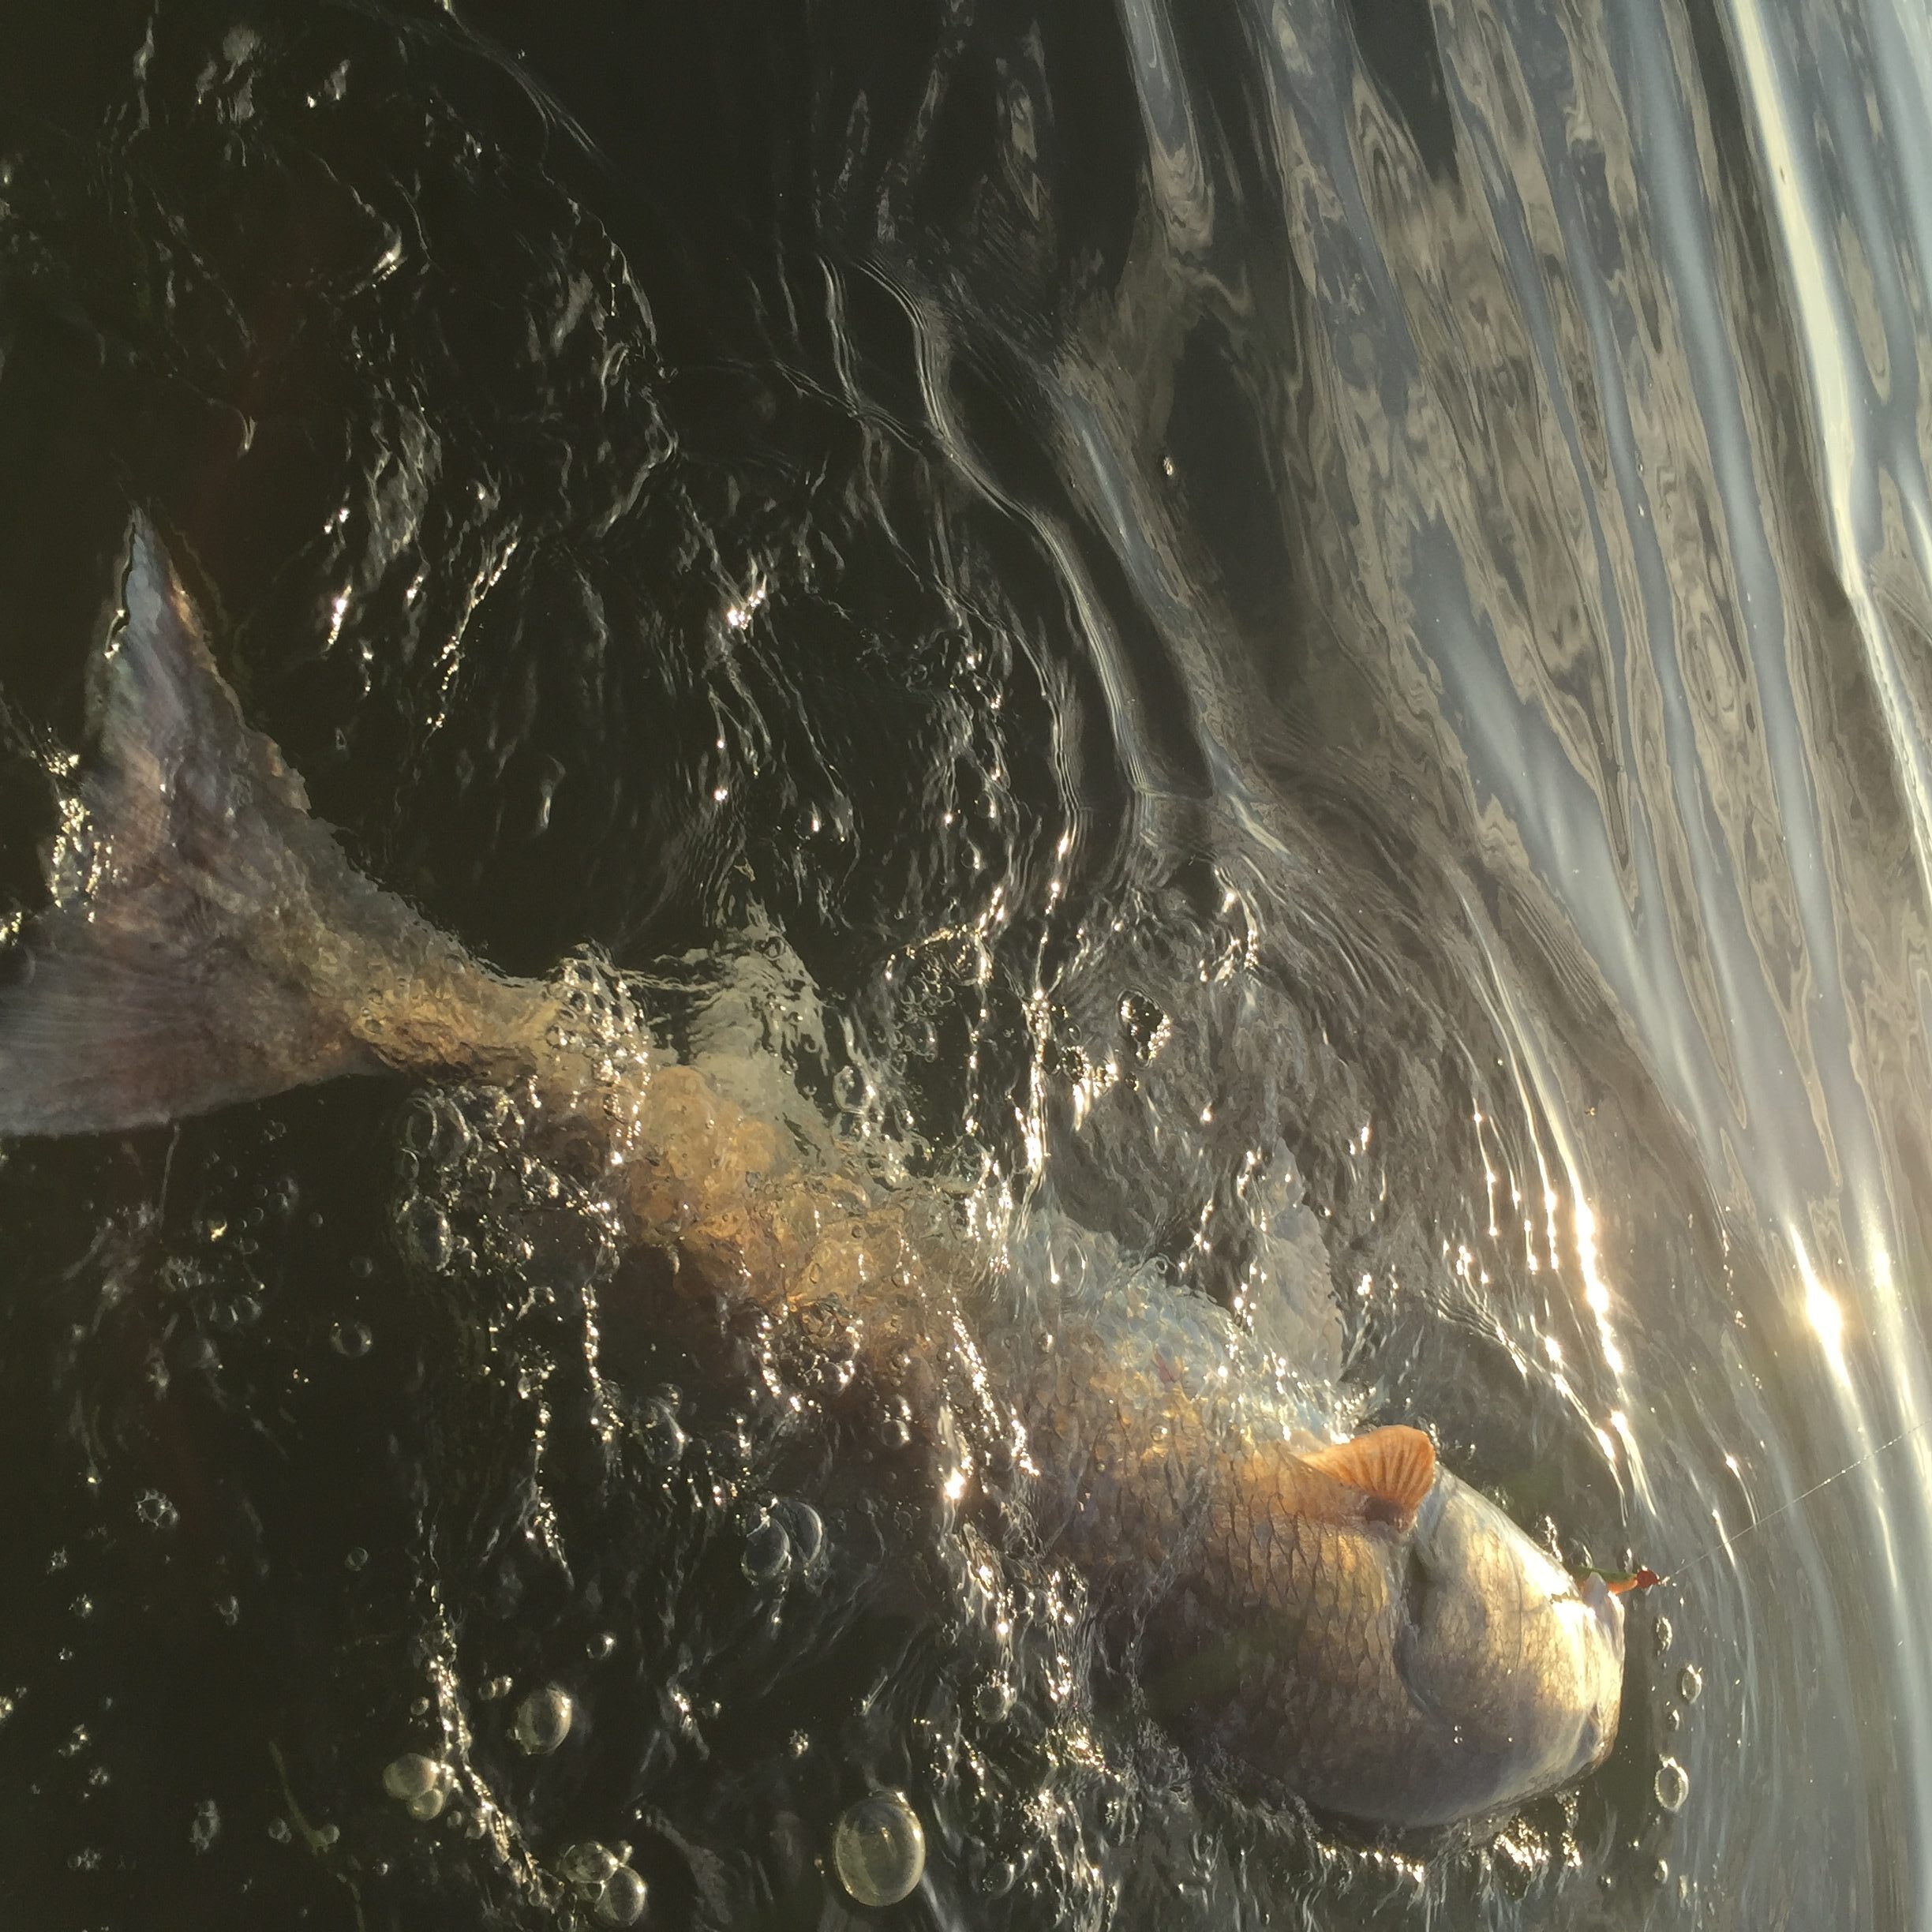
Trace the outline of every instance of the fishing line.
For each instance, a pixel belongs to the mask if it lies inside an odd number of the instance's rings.
[[[1818,1482],[1762,1516],[1757,1515],[1735,1535],[1724,1535],[1675,1568],[1661,1574],[1642,1568],[1627,1579],[1612,1579],[1611,1587],[1616,1592],[1619,1581],[1624,1589],[1645,1589],[1676,1583],[1686,1573],[1721,1550],[1731,1549],[1753,1533],[1805,1503],[1845,1477],[1859,1470],[1902,1442],[1932,1426],[1932,1417],[1927,1417],[1901,1430],[1837,1472]]]

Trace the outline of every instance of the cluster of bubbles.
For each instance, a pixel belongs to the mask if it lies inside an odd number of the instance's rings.
[[[435,1819],[444,1810],[454,1780],[450,1767],[421,1753],[410,1753],[397,1758],[384,1769],[382,1782],[386,1793],[405,1807],[410,1817],[425,1822]]]
[[[721,1573],[687,1608],[716,1645],[734,1615],[781,1661],[794,1616],[800,1633],[841,1626],[849,1579],[840,1564],[876,1562],[875,1529],[848,1545],[829,1532],[822,1509],[762,1460],[764,1430],[812,1431],[818,1397],[774,1354],[762,1380],[776,1425],[756,1410],[722,1414],[651,1375],[613,1387],[597,1336],[620,1320],[607,1305],[622,1251],[621,1231],[578,1163],[545,1162],[538,1118],[517,1095],[481,1088],[444,1089],[411,1099],[403,1121],[395,1227],[404,1255],[425,1275],[474,1284],[489,1329],[492,1376],[537,1397],[517,1410],[533,1429],[531,1475],[541,1483],[546,1417],[579,1402],[615,1420],[621,1456],[605,1466],[633,1495],[659,1475],[672,1542],[691,1530],[724,1556],[746,1595],[734,1608]],[[1121,1797],[1125,1777],[1090,1721],[1088,1609],[1073,1580],[1012,1549],[956,1510],[934,1508],[929,1520],[909,1511],[892,1533],[934,1587],[948,1632],[938,1687],[915,1710],[886,1705],[846,1732],[800,1726],[789,1750],[809,1777],[861,1779],[862,1792],[814,1828],[799,1822],[799,1872],[834,1882],[856,1905],[877,1908],[905,1900],[924,1878],[927,1828],[966,1841],[965,1882],[987,1899],[1024,1888],[1042,1908],[1089,1919],[1104,1892],[1109,1800]],[[596,969],[583,968],[571,1018],[552,1044],[606,1077],[620,1074],[642,1054],[628,1003]],[[546,1869],[587,1919],[626,1925],[643,1913],[643,1885],[624,1849],[584,1837]],[[700,1672],[659,1687],[676,1749],[708,1748],[724,1684]],[[554,1752],[572,1730],[574,1704],[560,1685],[526,1690],[511,1716],[510,1739],[532,1758]],[[438,1816],[448,1780],[402,1759],[397,1801],[418,1816]],[[665,1552],[661,1573],[672,1591],[689,1586],[691,1570]],[[567,1518],[554,1529],[560,1578],[574,1559]],[[878,1443],[889,1460],[910,1440],[882,1427]],[[598,1662],[612,1641],[605,1632],[588,1638],[586,1654]],[[896,1780],[928,1793],[916,1810]],[[1042,1825],[1043,1785],[1054,1795]],[[873,1770],[896,1762],[892,1784]]]
[[[1690,1788],[1689,1773],[1676,1756],[1666,1754],[1661,1758],[1653,1780],[1653,1793],[1661,1810],[1672,1814],[1681,1810],[1688,1799]],[[1679,1671],[1676,1683],[1682,1705],[1666,1707],[1663,1721],[1667,1734],[1674,1734],[1683,1723],[1683,1708],[1695,1702],[1703,1690],[1702,1672],[1694,1664],[1687,1663]],[[1654,1646],[1660,1657],[1668,1653],[1676,1636],[1668,1617],[1659,1614],[1653,1626]]]
[[[829,1847],[830,1866],[846,1893],[859,1905],[878,1908],[900,1903],[919,1887],[927,1867],[926,1834],[919,1815],[904,1793],[895,1789],[874,1792],[847,1807],[834,1824]],[[648,1885],[632,1864],[631,1846],[586,1840],[569,1844],[555,1860],[555,1873],[566,1891],[601,1925],[630,1927],[642,1921],[648,1905]],[[426,1823],[444,1815],[458,1777],[451,1765],[421,1752],[410,1752],[393,1759],[382,1772],[383,1789],[414,1819]],[[567,1694],[552,1684],[530,1691],[516,1708],[512,1735],[526,1753],[542,1756],[556,1750],[569,1732],[573,1705]],[[197,1811],[193,1835],[197,1850],[207,1850],[219,1830],[219,1819],[211,1802]]]
[[[784,1499],[761,1512],[747,1533],[740,1564],[747,1580],[763,1589],[781,1586],[794,1574],[801,1578],[809,1577],[818,1570],[826,1552],[823,1522],[811,1505],[799,1499]]]
[[[643,1919],[649,1900],[646,1881],[629,1863],[630,1847],[620,1844],[612,1848],[592,1840],[570,1846],[559,1859],[559,1872],[571,1891],[591,1911],[597,1923],[616,1926],[633,1926]]]
[[[631,1847],[585,1840],[569,1844],[555,1859],[554,1874],[562,1887],[600,1926],[631,1926],[642,1921],[649,1900],[646,1882],[631,1863]],[[412,1818],[425,1823],[445,1816],[459,1779],[455,1765],[421,1752],[409,1752],[391,1761],[382,1773],[383,1788]],[[571,1732],[576,1709],[569,1693],[552,1683],[530,1689],[516,1705],[511,1721],[511,1737],[521,1751],[533,1758],[548,1757],[559,1750]],[[495,1810],[485,1799],[477,1805],[478,1818]]]

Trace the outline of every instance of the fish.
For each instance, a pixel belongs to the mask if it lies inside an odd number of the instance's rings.
[[[1039,1224],[990,1237],[958,1191],[878,1170],[829,1133],[817,1141],[737,1099],[650,1032],[647,1011],[616,1047],[567,972],[536,980],[500,974],[351,863],[271,739],[251,726],[217,665],[205,623],[149,517],[130,522],[117,615],[89,668],[89,751],[73,811],[47,857],[48,903],[17,938],[0,997],[0,1140],[129,1132],[352,1076],[515,1090],[521,1118],[552,1166],[595,1177],[635,1256],[608,1291],[646,1297],[649,1319],[698,1336],[722,1309],[759,1323],[826,1368],[828,1388],[897,1417],[945,1507],[992,1496],[1026,1515],[1040,1549],[1078,1571],[1151,1715],[1204,1771],[1241,1792],[1372,1829],[1429,1829],[1500,1812],[1586,1775],[1613,1747],[1623,1688],[1623,1609],[1601,1574],[1574,1579],[1492,1501],[1443,1466],[1425,1430],[1395,1424],[1340,1442],[1311,1431],[1280,1396],[1257,1346],[1223,1309],[1091,1235]]]

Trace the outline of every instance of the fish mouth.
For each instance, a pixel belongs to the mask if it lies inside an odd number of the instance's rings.
[[[1567,1783],[1596,1767],[1609,1753],[1618,1732],[1623,1684],[1624,1607],[1600,1575],[1574,1579],[1488,1500],[1444,1474],[1419,1510],[1398,1585],[1402,1611],[1396,1646],[1396,1665],[1415,1707],[1452,1741],[1443,1751],[1444,1770],[1455,1765],[1452,1795],[1462,1809],[1513,1803]]]
[[[1572,1602],[1586,1614],[1588,1622],[1579,1619],[1575,1640],[1589,1661],[1582,1665],[1582,1676],[1597,1679],[1575,1709],[1577,1725],[1574,1749],[1567,1768],[1556,1781],[1564,1784],[1593,1769],[1607,1758],[1616,1739],[1620,1719],[1625,1642],[1624,1607],[1601,1576],[1592,1573],[1559,1602]]]
[[[1605,1633],[1621,1649],[1623,1631],[1623,1608],[1619,1600],[1611,1593],[1604,1577],[1593,1571],[1584,1580],[1575,1592],[1579,1600],[1593,1612]]]

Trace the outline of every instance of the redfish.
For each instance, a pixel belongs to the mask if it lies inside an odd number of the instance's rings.
[[[1076,1566],[1137,1672],[1147,1706],[1203,1762],[1245,1791],[1373,1825],[1432,1827],[1511,1806],[1582,1776],[1608,1753],[1616,1733],[1623,1667],[1623,1609],[1597,1575],[1578,1584],[1488,1501],[1441,1468],[1426,1433],[1394,1426],[1337,1444],[1299,1432],[1251,1341],[1219,1308],[1062,1226],[1080,1265],[1048,1264],[1039,1230],[993,1239],[938,1185],[889,1181],[827,1136],[815,1144],[738,1103],[641,1031],[619,1052],[586,1029],[564,983],[503,977],[350,864],[271,740],[250,728],[212,657],[200,618],[151,529],[136,520],[119,620],[92,674],[93,746],[75,818],[50,861],[51,904],[22,937],[0,1005],[0,1136],[94,1133],[140,1128],[350,1074],[517,1087],[546,1159],[596,1177],[639,1256],[610,1291],[651,1297],[668,1332],[717,1307],[748,1311],[835,1368],[839,1390],[902,1418],[950,1503],[997,1485],[1055,1559]],[[969,1443],[1003,1435],[1011,1453],[973,1467]]]

